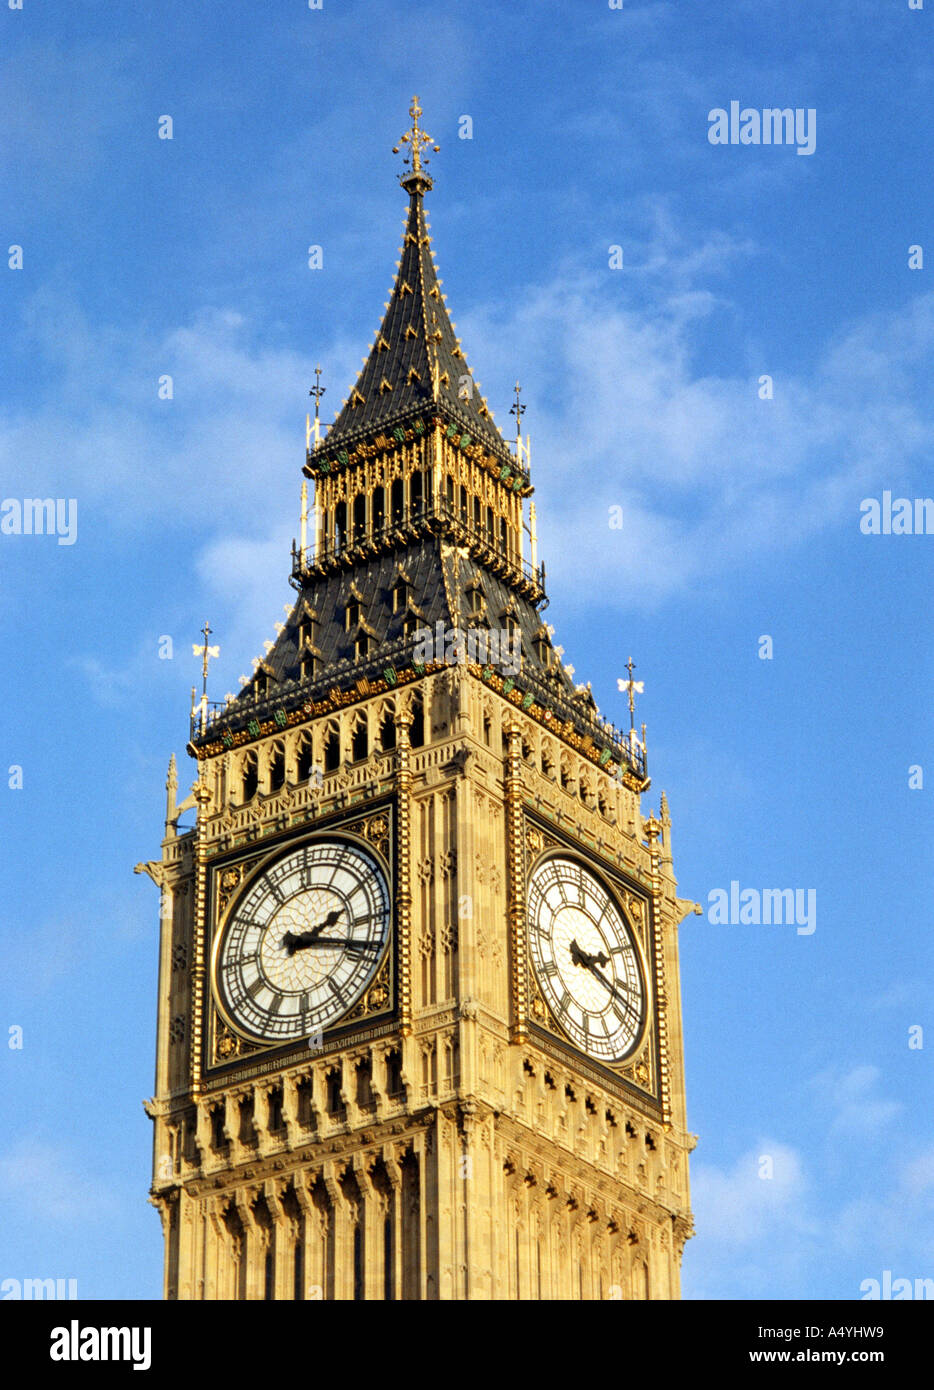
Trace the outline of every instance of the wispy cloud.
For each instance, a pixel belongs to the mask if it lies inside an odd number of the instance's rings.
[[[105,1218],[115,1207],[114,1199],[108,1195],[108,1185],[92,1183],[85,1174],[75,1169],[66,1151],[34,1137],[25,1136],[0,1156],[0,1189],[4,1204],[12,1204],[17,1210],[17,1225],[25,1218],[43,1224],[72,1224],[91,1222]]]

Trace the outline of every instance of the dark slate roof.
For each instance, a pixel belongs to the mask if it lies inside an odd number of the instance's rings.
[[[507,447],[487,408],[460,347],[442,295],[430,243],[421,189],[416,187],[411,194],[397,276],[383,321],[354,390],[326,435],[326,445],[345,442],[431,406],[440,405],[476,439],[508,457]],[[469,395],[459,394],[463,377],[470,378]]]
[[[482,612],[490,628],[503,629],[507,613],[514,617],[520,633],[522,653],[522,683],[537,682],[553,699],[582,700],[556,657],[548,669],[539,659],[535,638],[542,630],[542,619],[534,605],[454,546],[433,535],[341,573],[307,581],[275,643],[258,668],[270,675],[268,700],[271,705],[287,707],[361,676],[378,677],[387,665],[410,665],[414,643],[403,636],[404,611],[393,613],[393,589],[401,569],[411,586],[409,597],[416,609],[419,625],[471,629],[469,587],[478,579],[483,599]],[[311,611],[318,619],[316,645],[321,675],[314,681],[300,681],[299,625]],[[375,636],[373,651],[361,662],[354,661],[354,630],[346,630],[346,605],[354,598],[360,603],[360,619]],[[229,706],[223,719],[233,725],[257,713],[253,676]]]

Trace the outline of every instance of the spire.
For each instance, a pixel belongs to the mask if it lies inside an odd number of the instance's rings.
[[[406,418],[438,408],[471,437],[509,460],[510,454],[471,373],[447,309],[434,261],[423,197],[432,186],[423,149],[432,139],[419,126],[420,108],[416,97],[410,109],[413,123],[394,150],[407,146],[406,172],[399,177],[410,198],[397,272],[383,320],[350,396],[321,444],[326,449],[378,429],[385,429]]]

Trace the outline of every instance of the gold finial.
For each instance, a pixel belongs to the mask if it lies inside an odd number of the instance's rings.
[[[439,152],[440,146],[432,143],[432,137],[420,128],[419,119],[423,113],[416,96],[414,96],[409,111],[413,123],[411,129],[401,136],[399,144],[393,148],[393,153],[398,153],[402,145],[409,146],[409,152],[404,162],[408,169],[406,173],[400,176],[400,182],[407,191],[420,193],[432,187],[432,181],[427,172],[428,158],[422,158],[422,151],[424,146],[431,144],[434,152]]]

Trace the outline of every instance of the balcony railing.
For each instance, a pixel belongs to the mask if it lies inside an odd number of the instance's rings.
[[[462,513],[445,502],[436,502],[417,509],[407,509],[378,527],[348,526],[346,535],[336,542],[305,553],[304,560],[293,540],[292,553],[292,579],[297,588],[310,576],[350,567],[386,551],[432,534],[443,534],[468,549],[475,558],[500,577],[519,588],[537,605],[545,599],[545,564],[533,567],[512,549],[503,550],[485,527],[476,528]]]

